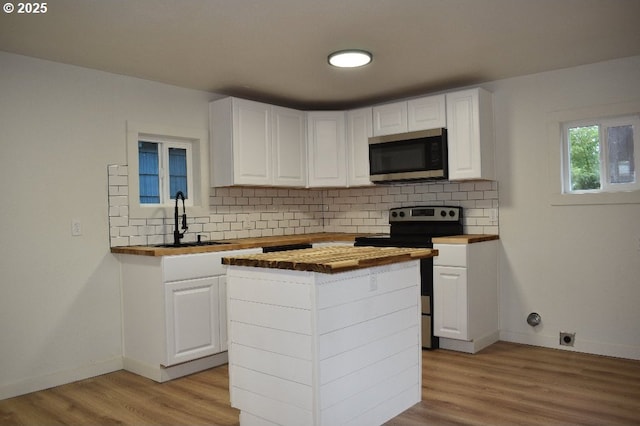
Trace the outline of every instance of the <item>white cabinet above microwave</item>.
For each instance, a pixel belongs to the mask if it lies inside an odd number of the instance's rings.
[[[375,106],[373,108],[373,136],[380,136],[446,127],[446,99],[444,94],[442,95],[429,96],[398,102]]]

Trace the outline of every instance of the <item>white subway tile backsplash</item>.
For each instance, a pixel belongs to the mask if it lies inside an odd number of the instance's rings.
[[[322,232],[389,233],[388,210],[395,207],[418,205],[458,205],[464,208],[465,233],[498,233],[498,222],[491,222],[489,209],[498,208],[499,202],[498,183],[491,181],[476,182],[447,182],[382,185],[359,188],[337,189],[296,189],[247,187],[229,188],[211,188],[209,200],[209,215],[189,217],[189,229],[184,241],[194,241],[197,234],[212,240]],[[127,166],[108,165],[110,240],[111,246],[120,246],[142,244],[158,244],[172,240],[173,218],[153,218],[147,219],[129,218],[127,174]]]

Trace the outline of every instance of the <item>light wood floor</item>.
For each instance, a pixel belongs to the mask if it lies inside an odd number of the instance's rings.
[[[423,401],[389,422],[388,425],[616,425],[640,425],[640,362],[499,342],[477,354],[471,355],[442,350],[423,351]],[[83,425],[238,425],[238,411],[229,407],[228,378],[226,365],[169,382],[160,384],[124,371],[120,371],[43,391],[0,401],[0,425],[55,425],[60,424]]]

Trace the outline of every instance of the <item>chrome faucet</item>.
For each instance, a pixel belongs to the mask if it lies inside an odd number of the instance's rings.
[[[182,191],[178,191],[176,194],[175,199],[176,200],[174,214],[175,225],[174,230],[174,245],[180,245],[180,240],[184,235],[188,229],[185,203],[185,199],[184,195]],[[182,205],[183,209],[181,229],[185,231],[181,233],[178,227],[178,200],[180,197],[182,200]]]

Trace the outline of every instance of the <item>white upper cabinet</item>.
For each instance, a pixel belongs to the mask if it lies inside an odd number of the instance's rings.
[[[287,187],[342,187],[370,185],[368,143],[370,137],[447,127],[448,134],[449,180],[495,180],[492,100],[490,92],[477,88],[445,94],[424,97],[349,111],[302,111],[231,97],[210,103],[211,187],[242,185]]]
[[[240,185],[304,186],[306,182],[304,125],[305,121],[303,112],[242,99],[229,97],[210,103],[211,185],[214,187]]]
[[[374,106],[373,109],[373,136],[380,136],[407,132],[408,126],[407,119],[408,111],[408,106],[406,101]]]
[[[348,182],[348,186],[361,186],[372,185],[369,174],[369,147],[368,140],[372,135],[372,108],[361,108],[363,109],[352,110],[347,112],[347,134]]]
[[[472,180],[476,179],[489,180],[495,180],[494,161],[494,145],[493,112],[491,93],[481,88],[472,89],[446,94],[448,142],[449,180]]]
[[[429,96],[407,101],[408,107],[408,131],[413,131],[433,129],[446,127],[446,99],[444,93],[443,95]]]
[[[446,127],[446,100],[445,95],[435,95],[399,102],[381,105],[373,107],[373,136],[379,136]]]
[[[315,111],[307,113],[308,174],[308,187],[347,187],[347,171],[345,125],[345,113],[341,111]]]
[[[273,148],[272,152],[273,158],[273,184],[277,186],[289,186],[304,187],[306,184],[306,136],[305,132],[306,124],[305,112],[287,108],[272,106],[273,117],[272,121],[273,133]]]

